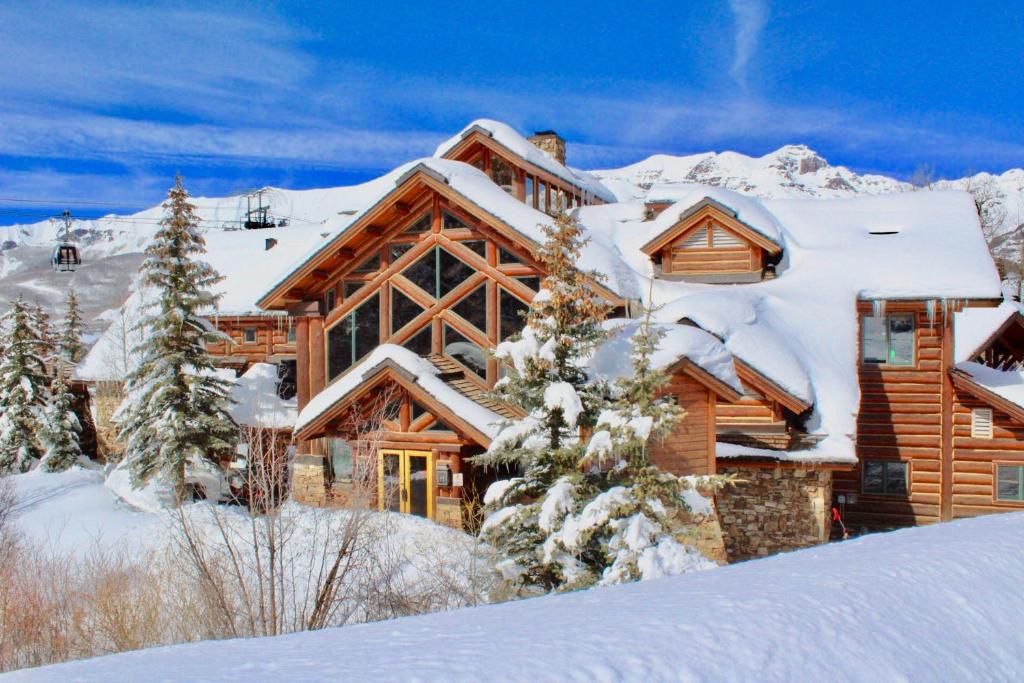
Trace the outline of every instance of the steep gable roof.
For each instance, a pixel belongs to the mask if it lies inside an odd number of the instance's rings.
[[[378,212],[395,200],[395,194],[410,183],[419,182],[451,198],[468,212],[532,251],[536,251],[545,239],[542,226],[552,224],[551,217],[518,201],[499,188],[481,171],[465,163],[441,159],[427,158],[408,164],[394,175],[394,182],[385,187],[364,211],[336,224],[331,231],[325,243],[302,258],[259,299],[261,307],[279,307],[284,296],[300,278],[310,275],[325,262],[335,257],[353,237],[365,230],[381,230],[372,224]],[[620,256],[601,243],[591,243],[584,246],[579,265],[585,270],[593,270],[610,275],[603,283],[593,283],[595,290],[604,293],[609,299],[620,303],[640,297],[639,277],[622,265]]]
[[[664,211],[659,217],[658,221],[662,226],[669,221],[672,216],[676,216],[676,220],[641,247],[641,251],[650,256],[654,254],[691,229],[706,218],[711,217],[746,240],[773,255],[781,253],[781,246],[777,241],[778,237],[770,237],[764,233],[773,232],[763,228],[759,229],[739,218],[738,213],[714,198],[706,196],[696,202],[684,207],[679,212],[675,206]]]
[[[616,202],[616,196],[594,176],[565,166],[531,143],[523,136],[506,124],[488,119],[477,119],[469,124],[461,131],[438,146],[433,156],[437,158],[449,158],[456,154],[463,144],[477,136],[483,136],[502,148],[509,156],[514,157],[545,171],[558,178],[606,202]]]
[[[294,432],[296,438],[309,438],[319,435],[334,416],[368,390],[385,381],[393,382],[407,390],[429,410],[482,446],[488,445],[506,418],[451,386],[442,378],[443,370],[430,361],[402,347],[390,344],[382,344],[310,400],[297,417]]]

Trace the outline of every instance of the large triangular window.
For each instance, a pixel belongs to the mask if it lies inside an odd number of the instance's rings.
[[[447,211],[443,213],[443,229],[447,230],[464,229],[468,229],[469,226],[452,214]]]
[[[429,295],[436,296],[437,282],[437,248],[435,247],[429,251],[412,264],[405,269],[402,273],[405,277],[419,287]]]
[[[473,268],[442,248],[438,253],[438,273],[439,271],[437,298],[443,297],[461,284],[468,278],[476,272]]]
[[[483,333],[486,334],[486,308],[487,302],[486,285],[482,284],[458,302],[452,309],[452,310]]]
[[[420,305],[404,294],[396,287],[392,286],[391,293],[391,334],[395,333],[422,313],[424,309]]]

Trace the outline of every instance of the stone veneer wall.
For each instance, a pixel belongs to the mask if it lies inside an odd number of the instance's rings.
[[[300,455],[295,458],[293,465],[291,480],[293,499],[298,502],[317,507],[324,507],[328,500],[325,467],[325,457],[318,455]]]
[[[675,513],[677,518],[683,525],[682,529],[677,535],[680,542],[698,549],[704,556],[720,565],[727,564],[728,560],[724,535],[713,493],[709,491],[699,491],[711,501],[711,512],[705,515],[695,514],[687,510],[677,509]]]
[[[801,468],[789,466],[762,467],[738,464],[719,468],[721,474],[737,476],[737,485],[720,490],[716,500],[729,563],[823,543],[829,539],[831,528],[832,475],[831,470],[811,467]]]

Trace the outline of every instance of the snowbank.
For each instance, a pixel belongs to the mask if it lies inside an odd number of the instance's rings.
[[[562,681],[916,681],[1019,680],[1024,652],[1024,594],[1018,589],[1024,576],[1024,514],[1014,513],[898,531],[667,579],[363,625],[266,639],[209,642],[130,653],[9,674],[3,681],[213,680],[252,681],[402,680],[441,681],[501,680]]]

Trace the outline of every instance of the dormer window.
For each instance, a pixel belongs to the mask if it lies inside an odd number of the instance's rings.
[[[655,276],[694,282],[719,283],[736,283],[755,282],[763,280],[771,262],[776,261],[781,254],[780,246],[740,220],[727,208],[710,199],[705,199],[681,214],[677,223],[660,234],[644,246],[643,250],[655,263]]]

